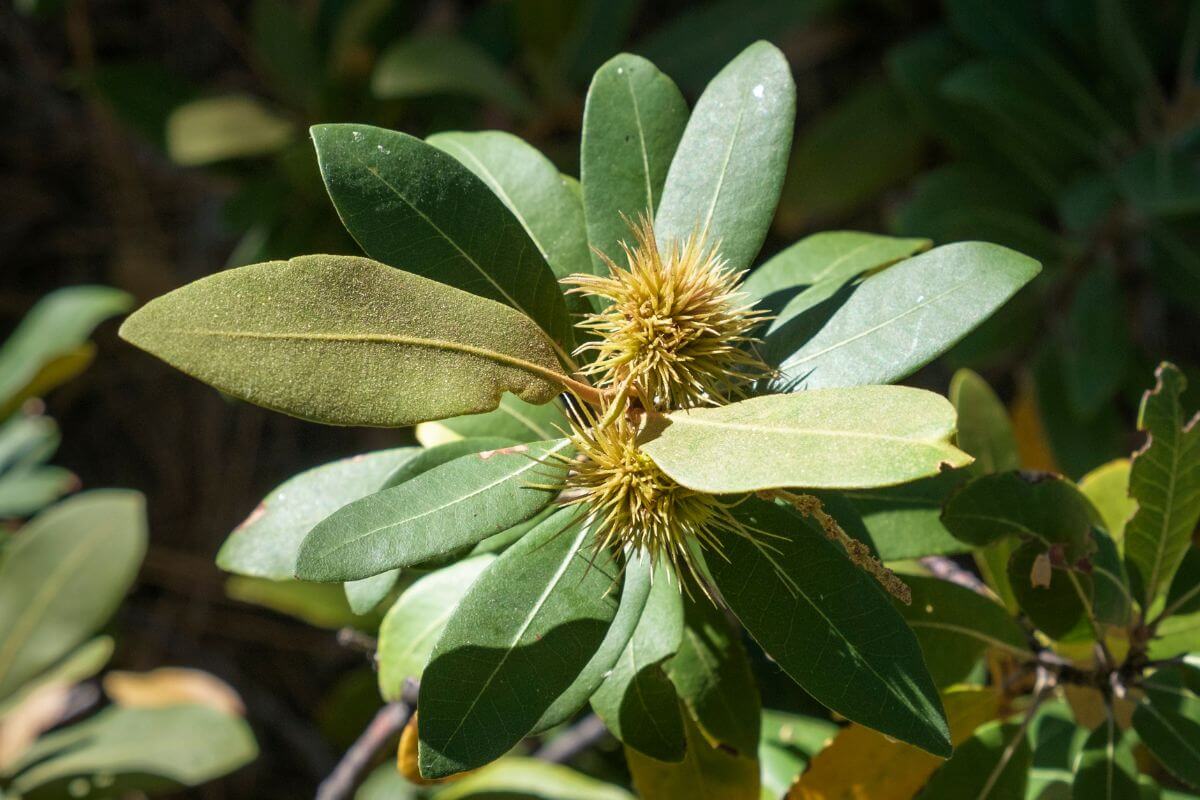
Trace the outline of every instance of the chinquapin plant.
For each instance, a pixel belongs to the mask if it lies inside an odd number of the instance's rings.
[[[400,569],[416,575],[381,625],[378,666],[385,698],[398,698],[404,679],[419,679],[419,769],[427,780],[451,776],[499,758],[525,738],[567,721],[589,704],[626,748],[639,790],[648,797],[670,796],[671,765],[723,758],[750,768],[736,795],[758,797],[759,698],[733,618],[810,695],[840,715],[941,757],[951,755],[951,730],[917,640],[898,610],[912,589],[879,560],[926,554],[866,545],[839,524],[840,493],[902,484],[965,468],[973,459],[954,444],[955,408],[933,392],[891,385],[947,350],[1038,273],[1037,262],[1000,246],[971,242],[930,249],[930,241],[841,232],[809,236],[750,271],[771,223],[790,147],[795,106],[790,68],[775,47],[760,42],[746,49],[711,81],[691,112],[673,82],[643,58],[622,54],[601,67],[592,81],[584,114],[580,181],[563,175],[530,146],[503,132],[439,133],[427,140],[359,124],[318,125],[311,130],[321,171],[338,214],[368,257],[312,255],[217,273],[151,302],[126,320],[123,337],[232,396],[313,421],[338,425],[422,426],[440,445],[377,452],[311,470],[280,487],[226,543],[217,561],[228,570],[270,578],[343,583],[355,608],[372,609],[397,586]]]
[[[943,559],[925,559],[935,574],[903,574],[914,601],[900,609],[918,638],[949,717],[955,754],[944,763],[854,723],[840,730],[802,774],[787,797],[1044,798],[1185,798],[1179,787],[1200,787],[1200,634],[1200,553],[1193,542],[1200,509],[1200,415],[1187,416],[1180,400],[1186,384],[1178,368],[1164,362],[1157,371],[1156,385],[1143,396],[1138,427],[1146,439],[1136,454],[1101,466],[1076,483],[1055,474],[1022,470],[1018,437],[1002,403],[978,375],[964,371],[955,376],[950,393],[959,414],[959,445],[977,456],[972,465],[949,478],[955,482],[940,514],[940,525],[974,553],[983,580]]]

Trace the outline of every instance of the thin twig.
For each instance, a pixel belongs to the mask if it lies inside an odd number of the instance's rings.
[[[950,559],[943,556],[927,556],[920,559],[920,563],[936,577],[956,584],[990,598],[995,598],[994,593],[979,578]]]
[[[337,643],[342,647],[373,655],[377,651],[378,640],[356,629],[349,627],[343,627],[337,631]]]
[[[401,700],[390,702],[381,708],[360,736],[346,752],[330,774],[317,789],[316,800],[340,800],[351,797],[365,771],[378,751],[394,736],[404,728],[412,714],[415,706],[416,686],[412,681],[407,681]]]
[[[553,763],[567,763],[580,753],[588,749],[604,738],[607,733],[606,724],[594,713],[588,715],[545,744],[534,753],[534,758]]]

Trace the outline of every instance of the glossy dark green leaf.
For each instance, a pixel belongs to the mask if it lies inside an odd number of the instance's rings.
[[[616,580],[616,567],[607,551],[592,552],[588,529],[580,524],[578,509],[564,509],[550,518],[511,549],[505,552],[474,582],[447,623],[422,677],[419,706],[420,770],[428,778],[442,777],[478,767],[504,754],[529,733],[552,703],[568,688],[598,649],[617,610],[617,598],[610,592]]]
[[[671,161],[688,120],[688,106],[674,83],[647,60],[624,52],[607,61],[596,73],[589,88],[584,112],[580,171],[589,244],[619,264],[623,264],[619,242],[633,238],[621,215],[634,219],[642,212],[654,216]],[[608,268],[593,254],[593,270],[604,275]]]
[[[1165,614],[1188,614],[1200,612],[1200,549],[1194,546],[1188,549],[1172,582],[1166,599]]]
[[[377,654],[380,695],[387,701],[401,700],[405,680],[409,677],[418,681],[429,660],[430,655],[447,622],[470,587],[478,577],[496,558],[490,553],[466,559],[421,577],[405,590],[387,612],[379,628]]]
[[[45,296],[29,312],[0,348],[0,407],[6,417],[12,409],[12,403],[48,364],[67,355],[86,343],[94,328],[106,319],[125,312],[132,306],[132,298],[126,293],[104,286],[79,286],[60,289]]]
[[[1022,660],[1033,657],[1026,639],[1019,627],[1003,606],[971,590],[950,582],[934,578],[904,574],[902,578],[912,591],[912,603],[908,605],[897,604],[898,609],[916,635],[932,678],[936,685],[943,687],[963,680],[989,647]]]
[[[1028,739],[1022,726],[1009,723],[994,722],[980,728],[972,737],[958,747],[951,758],[935,773],[925,788],[918,796],[919,800],[961,800],[968,797],[977,800],[1014,800],[1024,797],[1031,755]]]
[[[340,508],[384,487],[386,479],[397,467],[422,453],[418,448],[407,447],[374,452],[332,462],[310,469],[291,478],[272,491],[228,537],[216,558],[218,568],[237,574],[281,580],[295,576],[297,555],[304,538],[315,525]]]
[[[506,390],[534,403],[548,402],[562,390],[555,377],[563,375],[552,343],[522,314],[485,298],[363,258],[347,256],[306,256],[286,261],[267,262],[217,273],[152,301],[127,319],[120,335],[176,367],[240,399],[313,421],[347,425],[403,426],[432,419],[493,410]]]
[[[1141,794],[1137,783],[1138,769],[1127,737],[1118,726],[1110,713],[1104,723],[1093,731],[1086,741],[1075,767],[1075,773],[1071,796],[1072,800],[1141,800]]]
[[[146,549],[147,535],[143,496],[135,492],[120,490],[96,490],[77,495],[44,511],[12,536],[0,565],[0,700],[15,691],[25,682],[63,657],[95,632],[116,609],[133,582]]]
[[[1150,607],[1160,593],[1165,592],[1190,545],[1191,537],[1200,518],[1200,412],[1189,417],[1181,405],[1181,396],[1187,385],[1182,373],[1175,365],[1164,363],[1156,370],[1156,387],[1144,394],[1137,427],[1149,435],[1146,446],[1133,457],[1128,493],[1139,502],[1139,509],[1126,525],[1124,541],[1126,557],[1131,577],[1145,608]]]
[[[683,756],[685,745],[684,732],[677,694],[663,667],[663,662],[675,655],[681,644],[683,633],[683,612],[680,586],[663,562],[655,570],[645,607],[632,636],[613,668],[591,698],[591,706],[615,737],[631,748],[660,761],[678,762]]]
[[[398,567],[412,566],[478,542],[531,517],[550,503],[556,492],[532,486],[550,480],[544,474],[555,469],[540,462],[568,449],[566,439],[518,446],[508,452],[465,455],[403,483],[348,504],[315,526],[303,542],[297,562],[297,577],[312,581],[342,581],[362,579]]]
[[[808,236],[788,247],[751,272],[740,288],[752,300],[761,301],[776,292],[797,287],[832,282],[842,284],[865,272],[887,266],[929,248],[932,243],[926,239],[904,239],[854,231],[826,231]]]
[[[942,520],[951,533],[964,542],[976,546],[987,545],[1003,537],[1018,536],[1036,540],[1046,548],[1057,543],[1065,548],[1064,558],[1071,561],[1087,556],[1093,550],[1090,533],[1095,513],[1087,499],[1074,485],[1057,475],[1032,472],[1007,472],[982,476],[971,481],[951,496],[944,509]]]
[[[1163,681],[1147,687],[1149,695],[1139,702],[1133,716],[1133,726],[1141,741],[1170,774],[1194,787],[1200,787],[1200,700],[1175,683]]]
[[[234,771],[255,759],[258,749],[249,725],[242,719],[203,705],[185,704],[156,708],[133,708],[111,707],[82,722],[56,731],[38,740],[14,768],[19,771],[10,788],[24,796],[42,796],[33,791],[43,786],[50,796],[65,797],[74,794],[66,788],[79,778],[89,782],[101,774],[112,779],[105,790],[127,795],[132,789],[161,787],[164,779],[171,785],[193,787]]]
[[[914,635],[882,589],[811,522],[778,505],[748,499],[735,512],[745,524],[778,536],[761,545],[733,536],[724,542],[727,559],[708,558],[708,565],[725,601],[764,650],[813,697],[843,716],[941,756],[949,755],[951,748],[944,712]]]
[[[651,570],[648,557],[641,553],[630,556],[625,566],[619,606],[605,637],[591,659],[568,688],[546,710],[534,728],[535,733],[546,730],[569,719],[584,706],[613,670],[626,649],[643,614],[651,589]]]
[[[685,599],[684,633],[678,652],[668,663],[667,672],[679,695],[709,745],[737,755],[754,757],[758,750],[761,721],[761,703],[758,690],[738,631],[730,625],[724,611],[707,598],[698,596]]]
[[[1112,264],[1101,263],[1088,271],[1076,288],[1066,315],[1061,344],[1064,379],[1071,404],[1080,417],[1089,418],[1112,400],[1123,384],[1132,349],[1129,325],[1130,314],[1125,307],[1115,268]]]
[[[382,54],[372,76],[371,89],[378,98],[401,99],[441,95],[461,95],[483,99],[496,103],[515,113],[524,114],[530,111],[531,105],[524,93],[488,54],[473,44],[458,37],[442,35],[425,35],[400,38]]]
[[[788,62],[775,46],[761,40],[745,49],[711,81],[697,103],[671,163],[654,223],[660,244],[684,239],[695,231],[704,232],[712,243],[720,242],[720,253],[731,270],[747,269],[759,251],[774,215],[790,149],[795,112],[795,89]]]
[[[428,143],[450,154],[485,182],[519,221],[557,278],[592,271],[582,205],[554,164],[536,149],[519,138],[503,131],[485,131],[475,133],[451,132],[435,134],[427,139]]]
[[[536,321],[564,351],[571,348],[572,334],[565,301],[551,270],[518,220],[482,179],[443,151],[409,135],[366,125],[339,124],[314,126],[312,135],[326,188],[346,228],[371,258],[510,306]]]
[[[954,410],[943,397],[910,387],[868,386],[755,397],[725,406],[678,411],[651,421],[654,437],[642,447],[666,474],[688,488],[711,493],[728,493],[784,487],[819,488],[866,488],[899,484],[970,463],[970,458],[949,443],[954,429]],[[737,470],[728,469],[730,458],[740,463]]]
[[[784,373],[784,378],[794,390],[889,383],[901,379],[946,351],[996,310],[1040,271],[1038,262],[1006,248],[979,242],[963,242],[943,246],[895,265],[865,279],[816,331],[792,350],[793,336],[786,327],[773,332],[763,344]],[[805,314],[792,324],[805,324]]]
[[[976,475],[1012,471],[1021,467],[1015,433],[1004,404],[981,376],[971,370],[961,369],[954,374],[950,384],[949,399],[955,407],[958,418],[957,445],[976,460],[970,468]]]
[[[1091,566],[1093,582],[1093,601],[1094,613],[1098,620],[1114,625],[1122,626],[1128,623],[1135,603],[1131,590],[1127,573],[1116,542],[1102,529],[1093,527],[1092,534],[1097,548],[1091,559]]]
[[[1094,586],[1092,576],[1064,565],[1055,565],[1046,545],[1039,540],[1031,539],[1020,545],[1010,557],[1007,568],[1008,580],[1020,609],[1041,632],[1055,640],[1077,640],[1090,634],[1087,624],[1087,612],[1093,601]]]
[[[764,710],[760,746],[758,754],[764,791],[770,791],[772,798],[783,797],[805,768],[809,761],[831,741],[838,730],[838,725],[828,720],[771,710]]]

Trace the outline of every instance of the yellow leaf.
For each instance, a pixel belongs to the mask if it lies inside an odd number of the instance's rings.
[[[818,754],[787,795],[787,800],[910,800],[944,761],[913,746],[890,739],[877,731],[852,723],[840,731],[831,744]],[[955,687],[943,692],[943,700],[951,733],[952,742],[956,745],[970,737],[976,728],[995,717],[999,709],[999,696],[994,690],[972,687]]]
[[[418,712],[414,711],[402,731],[397,754],[397,770],[405,779],[414,784],[425,786],[450,782],[456,780],[474,772],[475,770],[459,773],[442,779],[430,780],[421,775],[419,770],[418,749],[419,744],[418,721]]]
[[[69,683],[51,682],[39,686],[22,699],[20,703],[0,718],[0,773],[18,761],[40,735],[61,720],[68,707],[71,687]]]
[[[1098,510],[1111,537],[1119,543],[1123,540],[1125,526],[1138,507],[1137,501],[1129,496],[1128,488],[1131,465],[1130,459],[1124,458],[1111,461],[1094,469],[1085,475],[1079,482],[1079,488]]]
[[[1097,689],[1068,683],[1064,683],[1062,687],[1064,695],[1076,721],[1080,726],[1092,731],[1106,721],[1108,714],[1104,697]],[[1119,728],[1126,730],[1132,725],[1132,715],[1137,705],[1127,698],[1117,698],[1113,697],[1113,713]]]
[[[625,751],[634,786],[640,797],[650,800],[677,798],[684,800],[760,800],[760,778],[758,760],[736,755],[711,747],[685,708],[681,708],[685,724],[686,750],[683,761],[676,763],[658,761],[629,747]]]
[[[424,422],[417,425],[414,432],[417,440],[423,447],[430,448],[465,438],[441,422]]]
[[[225,682],[206,672],[193,669],[166,667],[142,673],[119,671],[110,672],[102,680],[104,691],[115,704],[127,707],[153,708],[184,704],[199,704],[235,716],[243,715],[245,710],[243,702],[237,692]]]
[[[1018,380],[1017,389],[1010,411],[1021,463],[1024,469],[1052,472],[1061,472],[1050,447],[1048,437],[1038,409],[1036,390],[1032,377],[1026,374]]]

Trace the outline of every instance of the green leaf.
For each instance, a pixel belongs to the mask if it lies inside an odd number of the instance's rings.
[[[836,724],[828,720],[771,710],[763,710],[761,740],[758,754],[764,795],[769,791],[771,798],[779,798],[785,795],[813,757],[831,741],[839,729]]]
[[[702,798],[716,800],[760,800],[760,779],[758,765],[753,757],[731,754],[710,744],[705,738],[698,725],[685,714],[686,752],[682,760],[674,763],[657,760],[631,747],[625,747],[626,758],[633,780],[634,787],[641,798]]]
[[[630,230],[620,215],[635,219],[640,213],[655,214],[669,167],[688,120],[688,106],[675,84],[649,61],[624,52],[607,61],[593,76],[584,109],[580,170],[589,245],[621,264],[620,241],[630,239]],[[593,254],[593,270],[598,274],[606,274],[607,268],[599,257]]]
[[[284,95],[288,100],[318,113],[314,107],[323,89],[321,55],[317,49],[312,30],[302,7],[280,0],[255,0],[250,9],[250,24],[255,68],[266,71],[274,90]]]
[[[950,385],[949,398],[957,413],[958,423],[957,445],[976,459],[971,469],[976,475],[1011,471],[1021,467],[1015,434],[1005,406],[988,384],[975,371],[960,369],[954,374]]]
[[[1011,555],[1007,567],[1008,580],[1020,608],[1037,628],[1051,639],[1073,641],[1085,639],[1092,634],[1085,621],[1093,600],[1094,584],[1091,576],[1067,567],[1056,565],[1045,543],[1034,538],[1021,544]],[[1044,570],[1046,565],[1050,566],[1048,578],[1035,578],[1035,573]]]
[[[898,92],[885,80],[874,78],[863,82],[822,110],[798,131],[780,201],[779,226],[784,232],[810,228],[830,220],[845,218],[876,200],[889,188],[915,174],[920,166],[925,137],[906,109]]]
[[[1045,549],[1057,543],[1065,547],[1064,559],[1072,562],[1090,554],[1092,547],[1090,533],[1095,513],[1087,499],[1073,484],[1057,475],[1032,472],[1008,472],[975,478],[948,499],[941,519],[953,535],[972,546],[985,546],[1003,537],[1018,536],[1035,540]]]
[[[572,332],[565,301],[551,270],[515,216],[481,179],[445,152],[409,135],[365,125],[316,125],[311,131],[326,188],[347,230],[369,256],[390,265],[511,306],[537,322],[561,348],[560,355],[571,348]]]
[[[979,728],[973,736],[957,748],[952,756],[933,776],[925,788],[918,796],[919,800],[960,800],[965,797],[980,800],[1005,800],[1025,797],[1026,784],[1031,758],[1031,753],[1024,726],[996,721]]]
[[[67,784],[80,777],[90,782],[99,775],[111,776],[115,781],[103,790],[120,796],[140,787],[161,787],[161,778],[180,786],[195,786],[233,771],[254,760],[258,751],[252,732],[244,720],[202,705],[180,705],[157,708],[131,708],[111,707],[82,722],[42,737],[13,769],[17,773],[10,788],[21,796],[48,785],[59,787],[52,796],[67,796]]]
[[[507,757],[448,785],[437,793],[439,800],[482,800],[506,798],[519,798],[525,800],[634,800],[630,794],[618,786],[604,783],[563,766],[529,758]]]
[[[464,439],[475,437],[502,437],[517,442],[530,442],[552,438],[567,429],[567,420],[560,403],[554,402],[538,405],[527,403],[512,395],[506,393],[495,410],[484,414],[462,416],[422,425],[437,425]],[[419,425],[417,433],[420,439],[423,428]]]
[[[0,702],[0,720],[19,706],[41,688],[53,684],[72,686],[98,674],[111,659],[115,646],[113,638],[109,636],[98,636],[83,644],[53,665],[22,685],[19,690]]]
[[[748,268],[759,251],[775,213],[791,143],[795,111],[795,88],[787,60],[772,44],[761,41],[749,46],[710,82],[695,107],[670,165],[654,225],[662,247],[672,240],[682,240],[697,230],[707,233],[710,243],[720,242],[720,253],[729,268],[736,271]]]
[[[1061,358],[1064,369],[1063,377],[1071,406],[1079,417],[1086,419],[1110,403],[1122,386],[1133,348],[1128,321],[1131,315],[1127,312],[1115,267],[1110,263],[1102,262],[1087,272],[1075,289],[1062,329]]]
[[[948,443],[956,424],[953,409],[945,399],[930,392],[905,387],[871,386],[756,397],[721,407],[691,409],[651,420],[660,433],[642,448],[667,475],[688,488],[709,493],[728,493],[782,487],[821,488],[863,488],[892,485],[938,474],[942,469],[969,464],[971,458]],[[737,470],[728,469],[730,458],[740,463]]]
[[[1190,614],[1200,611],[1200,548],[1192,547],[1187,551],[1173,580],[1166,601],[1166,606],[1163,612],[1164,616],[1175,614]]]
[[[881,559],[891,561],[963,552],[967,546],[954,538],[942,524],[940,518],[943,504],[951,491],[962,483],[965,474],[956,471],[895,486],[841,493],[861,519],[871,543]]]
[[[291,121],[267,107],[255,97],[243,94],[232,94],[189,101],[177,107],[167,119],[166,136],[167,152],[175,163],[185,166],[201,166],[232,159],[259,157],[277,152],[294,139],[297,132]]]
[[[111,616],[132,584],[146,548],[147,536],[143,497],[135,492],[118,490],[98,490],[77,495],[45,511],[12,536],[0,565],[0,700],[12,693],[25,682],[60,659],[91,635]]]
[[[735,755],[754,757],[758,750],[761,721],[761,703],[749,662],[738,632],[732,628],[723,611],[705,596],[685,600],[685,621],[682,640],[678,651],[667,666],[668,675],[707,743]]]
[[[1186,552],[1200,516],[1200,412],[1187,421],[1180,399],[1187,382],[1177,367],[1165,362],[1156,369],[1156,387],[1144,394],[1139,415],[1138,429],[1149,434],[1145,446],[1133,456],[1128,493],[1138,501],[1139,509],[1126,526],[1124,539],[1127,563],[1144,608],[1148,610],[1160,593],[1165,592]]]
[[[39,466],[9,472],[0,477],[0,518],[26,517],[49,505],[64,495],[78,488],[80,484],[78,477],[65,468],[54,466]]]
[[[1079,488],[1101,515],[1105,528],[1117,543],[1123,542],[1125,526],[1138,507],[1137,501],[1129,496],[1129,482],[1132,462],[1128,459],[1117,459],[1094,469],[1082,477],[1079,482]]]
[[[0,410],[5,418],[24,399],[23,391],[47,365],[73,352],[86,343],[94,328],[108,318],[126,312],[132,304],[132,298],[126,293],[104,286],[77,286],[57,290],[43,297],[31,310],[0,348]]]
[[[394,470],[389,473],[374,491],[398,486],[434,468],[467,455],[503,449],[521,443],[516,440],[498,436],[479,436],[445,443],[421,450],[410,458],[398,464]]]
[[[798,287],[835,282],[839,287],[860,274],[887,266],[928,249],[932,243],[927,239],[904,239],[854,231],[827,231],[807,236],[771,258],[752,272],[740,287],[750,300],[760,301],[777,292]]]
[[[421,577],[405,590],[388,611],[380,625],[377,652],[379,689],[385,702],[401,699],[405,678],[419,679],[427,664],[435,644],[462,598],[477,578],[495,559],[495,555],[483,554],[459,562]]]
[[[548,467],[541,462],[567,449],[567,439],[516,446],[509,452],[492,452],[462,456],[397,486],[369,495],[342,508],[313,528],[301,546],[297,562],[297,578],[312,581],[357,580],[399,567],[412,566],[478,542],[532,517],[552,501],[556,492],[531,486]]]
[[[589,529],[580,523],[578,509],[562,509],[499,557],[472,585],[445,626],[423,675],[420,692],[419,755],[421,775],[435,779],[478,767],[501,756],[527,735],[554,701],[570,686],[598,648],[617,610],[617,599],[609,593],[616,579],[616,567],[607,551],[592,551]]]
[[[463,95],[493,102],[515,113],[524,115],[531,111],[531,105],[525,94],[487,53],[473,44],[455,36],[435,35],[401,38],[382,54],[372,76],[371,89],[375,96],[386,99],[401,99],[439,95]]]
[[[528,318],[495,302],[362,258],[347,256],[305,256],[286,261],[274,261],[220,272],[157,298],[129,317],[120,330],[125,339],[232,396],[312,421],[346,425],[402,426],[437,418],[493,410],[506,390],[534,404],[547,402],[558,394],[561,372],[551,344]]]
[[[57,423],[49,417],[33,413],[21,413],[13,415],[0,424],[0,473],[19,470],[39,465],[43,463],[54,454],[62,440]]]
[[[683,637],[683,612],[680,586],[663,561],[655,567],[647,602],[631,638],[611,671],[591,698],[591,706],[615,737],[631,748],[662,761],[679,761],[684,755],[685,741],[677,694],[663,667],[663,663],[678,652]]]
[[[496,195],[520,222],[556,277],[561,278],[571,274],[592,272],[582,205],[554,164],[535,148],[508,132],[486,131],[476,133],[451,132],[435,134],[427,139],[428,143],[450,154],[487,184]]]
[[[397,467],[423,453],[418,448],[407,447],[373,452],[324,464],[294,476],[272,491],[230,535],[216,557],[217,566],[228,572],[277,580],[291,579],[295,574],[297,555],[305,536],[318,523],[345,505],[381,489],[387,478]]]
[[[345,627],[370,628],[377,619],[355,615],[349,605],[342,585],[309,583],[295,580],[282,580],[234,575],[226,580],[225,593],[235,601],[261,606],[283,614],[295,617],[313,626],[329,629],[337,629]]]
[[[1075,777],[1072,786],[1072,800],[1140,800],[1141,796],[1137,782],[1138,770],[1128,739],[1117,725],[1113,716],[1109,713],[1104,724],[1094,730],[1086,741],[1075,766]]]
[[[899,380],[945,352],[991,314],[1040,271],[1038,262],[1004,247],[978,242],[962,242],[936,248],[866,278],[828,319],[793,352],[796,335],[786,327],[768,335],[763,347],[779,364],[785,379],[799,388],[808,389],[890,383]],[[796,326],[811,325],[804,314],[791,323]]]
[[[1183,698],[1172,695],[1166,686],[1159,691],[1153,692],[1139,703],[1133,715],[1133,727],[1142,742],[1170,774],[1194,787],[1200,786],[1200,701],[1189,695],[1183,703],[1177,702]]]
[[[989,647],[1020,659],[1033,657],[1022,631],[1003,606],[971,590],[945,580],[915,575],[902,575],[912,594],[912,605],[897,604],[897,608],[917,637],[934,683],[940,687],[948,686],[964,679]]]
[[[395,588],[400,576],[400,569],[394,569],[367,578],[344,583],[344,590],[348,604],[353,613],[357,615],[366,615],[375,609],[391,592]]]
[[[584,706],[609,675],[626,649],[643,614],[651,590],[651,570],[648,557],[644,553],[638,552],[630,555],[625,565],[619,606],[605,637],[591,659],[568,688],[549,707],[535,726],[535,734],[567,721]]]
[[[739,537],[728,537],[724,543],[727,559],[710,557],[708,566],[725,601],[765,652],[814,698],[843,716],[944,757],[952,750],[945,715],[915,637],[882,589],[814,525],[783,507],[751,498],[734,509],[744,524],[773,535],[765,546]]]

